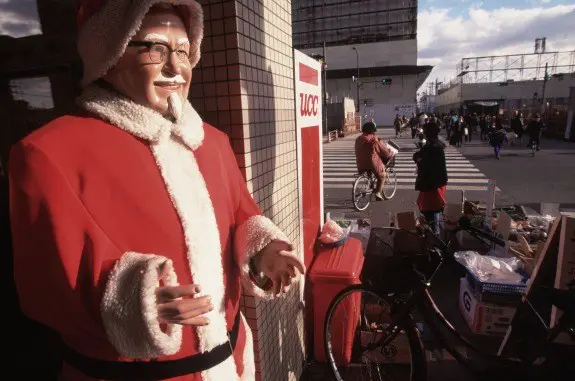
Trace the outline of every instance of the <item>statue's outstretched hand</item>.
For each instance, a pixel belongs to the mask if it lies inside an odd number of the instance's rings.
[[[255,255],[253,259],[256,269],[268,277],[273,283],[273,291],[275,296],[281,292],[286,293],[289,291],[291,284],[298,280],[300,274],[305,274],[305,266],[302,261],[298,258],[294,252],[295,248],[293,244],[278,240],[274,240],[268,244],[265,248]]]

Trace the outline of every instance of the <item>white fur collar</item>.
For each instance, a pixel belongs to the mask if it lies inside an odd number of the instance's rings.
[[[184,102],[182,117],[178,122],[174,123],[166,119],[159,113],[145,106],[140,105],[112,90],[108,90],[96,84],[86,87],[77,101],[78,105],[88,111],[95,114],[110,123],[130,133],[135,136],[146,140],[152,143],[156,143],[173,133],[181,139],[190,149],[194,150],[201,146],[204,136],[203,121],[188,101]]]

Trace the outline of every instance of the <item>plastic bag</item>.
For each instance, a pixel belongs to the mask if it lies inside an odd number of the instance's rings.
[[[498,283],[521,283],[523,278],[518,272],[522,270],[522,262],[517,258],[513,257],[501,258],[490,256],[485,256],[473,251],[461,251],[454,254],[456,261],[461,264],[478,279],[483,282]]]
[[[545,216],[533,216],[528,218],[529,224],[533,227],[540,230],[547,231],[549,230],[550,224],[554,221],[554,217],[547,215]]]
[[[393,154],[390,156],[394,157],[399,151],[397,148],[392,145],[388,143],[386,143],[387,147],[391,152]]]
[[[329,220],[323,225],[321,233],[318,239],[324,244],[328,244],[338,242],[345,238],[349,232],[349,228],[343,229],[337,222],[333,220]]]

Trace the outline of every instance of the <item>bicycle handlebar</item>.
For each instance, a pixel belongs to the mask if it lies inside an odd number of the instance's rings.
[[[504,247],[507,244],[503,240],[489,233],[477,228],[471,226],[471,221],[466,217],[461,217],[458,222],[459,227],[463,230],[467,231],[473,234],[481,237],[497,245]]]
[[[506,243],[504,240],[480,229],[476,228],[471,225],[471,221],[466,217],[461,217],[458,222],[458,225],[452,232],[449,239],[445,242],[439,237],[433,231],[427,224],[423,224],[424,229],[429,232],[434,236],[441,242],[443,251],[449,248],[452,240],[456,235],[460,231],[465,231],[477,238],[482,238],[496,245],[500,246],[505,247]]]

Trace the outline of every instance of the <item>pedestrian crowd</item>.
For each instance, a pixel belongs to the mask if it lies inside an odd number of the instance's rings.
[[[396,114],[393,124],[396,137],[401,138],[405,132],[411,132],[412,139],[418,139],[416,145],[419,150],[412,156],[417,168],[415,190],[419,191],[417,202],[418,208],[432,229],[439,234],[440,228],[440,219],[446,204],[445,196],[448,182],[445,153],[445,145],[439,138],[440,130],[445,128],[447,140],[451,146],[460,147],[466,142],[472,142],[478,132],[480,141],[487,141],[492,148],[496,158],[500,159],[500,152],[505,143],[523,142],[523,136],[528,136],[529,140],[527,146],[539,150],[541,132],[545,128],[539,113],[524,118],[521,112],[516,111],[508,124],[501,115],[477,114],[460,115],[456,110],[439,116],[425,113],[412,113],[410,118]],[[356,156],[363,170],[372,169],[378,179],[378,186],[376,190],[376,198],[380,201],[385,179],[385,166],[390,157],[383,141],[375,136],[375,123],[369,122],[362,127],[363,135],[356,140]]]

